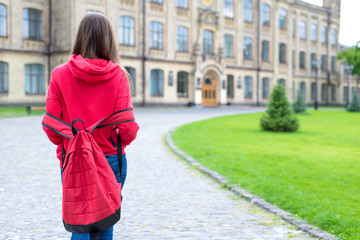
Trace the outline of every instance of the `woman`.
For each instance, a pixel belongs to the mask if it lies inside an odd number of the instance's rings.
[[[81,20],[78,30],[73,49],[72,54],[67,63],[56,67],[52,72],[46,102],[46,112],[70,124],[75,119],[82,119],[87,127],[114,112],[124,109],[132,109],[132,105],[127,72],[119,63],[119,58],[117,44],[110,22],[104,14],[94,13],[89,13]],[[93,136],[96,141],[105,155],[118,181],[124,186],[126,176],[127,164],[125,152],[125,146],[130,144],[135,138],[139,127],[136,122],[129,122],[118,125],[118,130],[121,136],[122,148],[122,157],[123,163],[121,179],[117,154],[117,150],[109,140],[112,131],[109,127],[94,131]],[[57,145],[57,156],[60,160],[63,146],[66,152],[69,139],[61,136],[45,127],[43,128],[51,142]],[[112,239],[113,227],[103,232],[96,234],[99,239]],[[76,240],[94,238],[93,234],[77,234],[73,233],[71,239]]]

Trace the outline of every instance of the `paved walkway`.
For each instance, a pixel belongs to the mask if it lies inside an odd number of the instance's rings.
[[[128,165],[128,176],[124,189],[124,197],[121,222],[116,225],[114,239],[290,239],[309,239],[309,237],[276,217],[241,199],[234,200],[234,196],[228,191],[222,189],[210,179],[197,172],[173,155],[164,144],[163,135],[174,127],[185,123],[220,115],[251,112],[260,110],[242,107],[203,108],[139,108],[134,111],[141,128],[137,140],[127,149]],[[69,239],[70,234],[64,230],[61,218],[61,188],[58,161],[55,157],[55,148],[47,139],[40,126],[41,117],[26,117],[11,119],[0,119],[0,239]]]

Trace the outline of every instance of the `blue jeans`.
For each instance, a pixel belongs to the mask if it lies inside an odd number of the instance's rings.
[[[120,171],[119,167],[118,158],[116,154],[114,155],[106,155],[107,160],[113,171],[116,177],[117,182],[121,182],[121,188],[123,188],[126,179],[127,171],[127,161],[126,156],[124,153],[122,156],[122,170],[121,179],[120,176]],[[113,227],[110,227],[110,228],[106,230],[96,234],[91,234],[90,236],[90,233],[82,234],[72,233],[72,235],[71,240],[88,240],[92,239],[103,240],[112,240],[113,238]]]

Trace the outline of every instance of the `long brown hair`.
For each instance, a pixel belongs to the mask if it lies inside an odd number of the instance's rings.
[[[80,55],[84,58],[96,59],[97,58],[108,60],[110,60],[120,66],[120,69],[126,73],[130,86],[131,78],[129,74],[126,70],[120,63],[120,58],[118,48],[118,46],[111,23],[107,17],[104,14],[92,12],[86,14],[82,19],[79,25],[75,41],[73,48],[72,54]]]

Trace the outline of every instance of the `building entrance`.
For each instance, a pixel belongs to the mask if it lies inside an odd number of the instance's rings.
[[[206,74],[203,80],[202,89],[202,105],[205,106],[217,106],[217,100],[216,102],[217,97],[216,84],[215,78],[211,75],[210,74]]]

